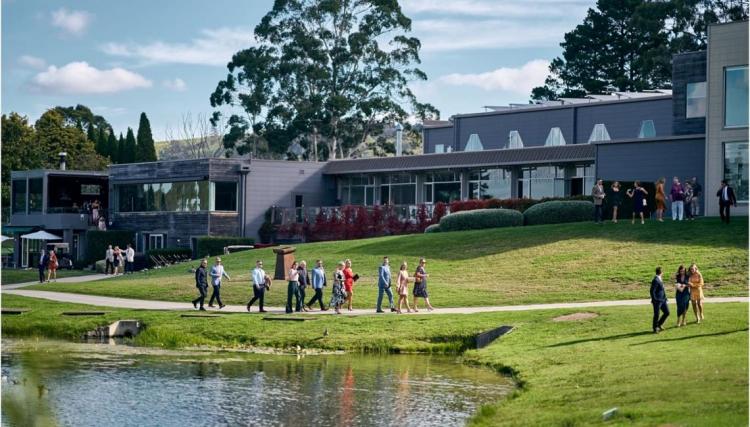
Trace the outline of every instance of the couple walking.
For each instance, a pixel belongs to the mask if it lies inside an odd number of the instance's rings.
[[[406,261],[403,261],[400,267],[397,279],[397,286],[396,290],[399,297],[397,309],[394,305],[393,296],[391,289],[392,278],[389,258],[386,256],[378,270],[378,296],[376,308],[376,313],[385,313],[382,309],[382,302],[384,294],[388,296],[390,308],[391,312],[402,313],[402,308],[404,303],[406,304],[407,312],[411,312],[408,299],[408,284],[411,279],[408,274],[408,266]],[[427,279],[428,275],[425,270],[426,262],[425,258],[421,258],[413,278],[415,283],[413,292],[414,300],[413,310],[418,313],[417,302],[417,298],[423,298],[429,310],[432,312],[433,308],[430,303],[427,291]]]
[[[195,273],[195,277],[196,287],[199,292],[199,297],[192,301],[193,306],[200,310],[205,311],[204,302],[207,295],[208,283],[208,278],[210,275],[213,291],[208,306],[213,307],[214,301],[218,302],[220,310],[225,307],[221,300],[220,292],[222,280],[225,276],[230,281],[230,277],[225,270],[220,257],[216,257],[215,264],[208,273],[207,269],[207,259],[204,258]]]

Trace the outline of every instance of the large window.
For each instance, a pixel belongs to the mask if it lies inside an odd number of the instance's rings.
[[[739,66],[737,67],[730,67],[725,69],[725,85],[724,89],[725,105],[725,127],[739,127],[748,126],[748,66]]]
[[[117,185],[118,207],[120,212],[176,211],[180,212],[205,211],[209,210],[209,181],[185,181],[187,182],[132,184]]]
[[[426,203],[435,203],[439,202],[448,203],[452,201],[461,199],[461,189],[460,174],[452,171],[444,171],[427,174],[425,178],[424,190]]]
[[[686,105],[686,118],[696,118],[705,117],[706,109],[706,81],[702,82],[688,83],[686,87],[686,94],[687,98]]]
[[[34,213],[42,213],[43,195],[43,178],[34,178],[29,180],[29,212]]]
[[[499,168],[497,169],[485,169],[471,172],[469,176],[469,198],[474,199],[488,199],[492,198],[503,199],[511,198],[511,170]]]
[[[26,213],[26,179],[21,179],[19,180],[12,180],[12,213]]]
[[[748,142],[728,142],[724,144],[724,179],[728,180],[729,184],[734,189],[737,200],[745,202],[749,201],[748,192]]]
[[[518,193],[521,197],[528,198],[539,199],[547,197],[563,197],[565,194],[565,175],[563,167],[551,166],[523,168],[521,171],[521,176],[518,181],[519,189]]]
[[[404,205],[412,205],[416,203],[416,178],[413,174],[407,173],[401,173],[383,176],[381,186],[381,204]]]
[[[357,175],[348,177],[341,178],[340,182],[342,193],[342,200],[345,205],[374,205],[374,179],[372,176],[364,175]]]
[[[213,210],[220,211],[230,211],[237,212],[237,182],[214,182],[212,184],[214,188],[214,205]]]

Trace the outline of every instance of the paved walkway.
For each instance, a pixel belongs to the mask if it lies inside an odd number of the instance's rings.
[[[5,285],[2,289],[2,293],[62,302],[75,303],[106,307],[129,309],[162,310],[194,310],[191,303],[130,299],[70,293],[16,289],[6,289]],[[521,305],[503,306],[440,308],[430,312],[425,309],[420,310],[419,314],[464,314],[555,309],[581,309],[622,306],[650,306],[650,300],[646,299],[633,300],[602,301]],[[749,302],[749,297],[717,297],[705,299],[705,303],[712,303]],[[209,311],[232,312],[247,312],[244,305],[227,305],[223,310],[209,309]],[[366,315],[375,314],[373,309],[356,309],[351,312],[344,310],[343,313],[347,315]],[[265,307],[269,313],[283,313],[284,309],[280,307]],[[323,312],[316,310],[306,314],[334,314],[333,310]],[[258,310],[257,305],[252,308],[255,314]]]
[[[90,274],[92,275],[74,276],[61,278],[57,279],[57,283],[81,283],[111,278],[116,276],[111,275],[99,274]],[[41,284],[37,281],[33,281],[31,282],[27,282],[5,285],[1,287],[2,291],[17,289],[39,284]]]

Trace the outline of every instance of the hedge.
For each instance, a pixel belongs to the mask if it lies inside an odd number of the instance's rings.
[[[450,214],[444,217],[440,221],[440,231],[455,231],[517,226],[522,226],[524,222],[523,214],[519,211],[507,209],[479,209],[481,210],[463,211]]]
[[[588,221],[593,220],[594,208],[594,204],[589,201],[550,201],[534,205],[527,209],[523,214],[525,224],[530,225],[551,224]]]
[[[104,259],[108,245],[117,246],[124,250],[129,242],[134,245],[134,232],[129,230],[109,230],[105,231],[99,230],[91,230],[86,233],[85,256],[83,259],[88,264],[92,264],[98,260]]]
[[[440,224],[433,224],[428,226],[427,226],[424,231],[424,233],[431,233],[440,232]]]
[[[204,236],[196,238],[197,241],[194,256],[199,257],[221,255],[224,253],[224,247],[234,245],[253,245],[256,241],[252,238],[225,236]]]

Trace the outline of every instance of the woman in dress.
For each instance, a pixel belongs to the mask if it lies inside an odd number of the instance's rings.
[[[690,301],[690,289],[687,272],[684,266],[680,265],[676,274],[675,279],[677,314],[677,326],[680,327],[686,325],[686,314]]]
[[[58,260],[56,254],[54,250],[50,250],[49,254],[49,258],[47,266],[48,270],[47,277],[47,282],[50,282],[51,277],[56,283],[56,271],[58,267]]]
[[[114,275],[116,276],[119,272],[119,268],[122,263],[122,255],[119,246],[115,246],[113,252],[113,259]]]
[[[704,296],[703,291],[704,281],[702,275],[698,270],[697,266],[694,262],[689,268],[689,277],[688,282],[690,289],[690,298],[696,318],[696,323],[701,323],[704,319],[704,313],[703,304]]]
[[[332,290],[332,296],[329,305],[335,308],[336,314],[341,314],[340,308],[346,300],[346,295],[344,289],[344,275],[343,271],[345,266],[344,262],[339,262],[336,269],[334,273],[334,278]]]
[[[431,306],[427,290],[427,279],[428,275],[425,269],[426,262],[425,258],[420,258],[419,265],[416,270],[415,275],[415,283],[413,291],[413,307],[415,312],[418,312],[417,302],[417,298],[423,298],[429,311],[435,309]]]
[[[655,185],[656,189],[655,199],[656,207],[656,216],[658,221],[663,222],[663,214],[666,207],[665,202],[666,198],[664,190],[665,178],[663,177],[657,181]]]
[[[345,267],[343,271],[344,277],[344,288],[347,295],[348,311],[353,311],[352,303],[353,305],[353,288],[355,277],[351,267],[352,263],[350,259],[347,259],[343,262],[345,263]]]
[[[300,300],[299,289],[299,275],[298,264],[295,260],[292,264],[290,269],[287,274],[289,279],[288,284],[287,302],[285,310],[287,314],[291,313],[293,312],[292,305],[293,296],[296,300],[296,311],[300,311],[301,304]]]
[[[633,214],[631,223],[634,224],[636,214],[639,214],[641,222],[641,224],[644,224],[644,213],[647,204],[646,197],[649,193],[641,186],[639,181],[634,181],[634,188],[626,190],[626,194],[633,200]]]
[[[397,280],[397,292],[399,297],[398,304],[397,313],[402,314],[402,306],[405,301],[406,304],[407,312],[410,313],[411,311],[408,300],[408,282],[409,280],[407,268],[407,261],[402,262]]]
[[[612,205],[612,222],[617,224],[618,220],[618,210],[622,203],[622,193],[620,190],[620,185],[619,181],[615,181],[611,187],[612,193],[612,197],[610,198]]]

